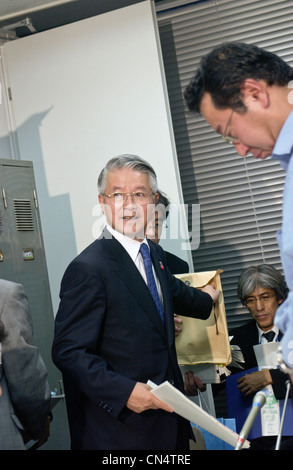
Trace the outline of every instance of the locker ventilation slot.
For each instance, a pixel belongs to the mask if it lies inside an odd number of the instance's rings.
[[[33,231],[34,229],[33,219],[30,200],[18,199],[14,199],[14,209],[15,213],[16,225],[18,231]]]

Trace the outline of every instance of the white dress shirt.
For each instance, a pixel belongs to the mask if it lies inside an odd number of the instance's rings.
[[[124,248],[127,252],[135,264],[143,278],[146,283],[147,283],[146,275],[142,256],[139,250],[142,243],[146,243],[149,248],[148,242],[146,238],[141,242],[138,241],[126,236],[112,228],[111,226],[107,225],[107,229],[113,236]],[[161,302],[162,302],[162,294],[160,286],[153,266],[153,272]]]

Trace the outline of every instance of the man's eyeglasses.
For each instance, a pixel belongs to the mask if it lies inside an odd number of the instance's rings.
[[[221,135],[221,140],[232,145],[238,142],[238,139],[231,137],[227,136],[228,130],[230,126],[232,118],[234,111],[233,109],[231,113],[225,129],[224,135],[222,137]]]
[[[268,302],[273,298],[277,296],[274,294],[265,294],[259,297],[255,297],[247,298],[244,303],[245,303],[246,306],[250,307],[255,306],[257,302],[261,302],[264,303]]]
[[[108,194],[110,195],[105,195],[103,196],[108,198],[111,205],[118,207],[124,205],[129,197],[130,197],[133,203],[138,204],[143,206],[144,205],[148,204],[150,201],[150,196],[154,196],[154,193],[133,192],[134,193],[122,193],[116,192],[118,193]]]

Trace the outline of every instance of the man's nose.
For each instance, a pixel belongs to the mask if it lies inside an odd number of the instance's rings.
[[[262,310],[264,307],[264,302],[260,299],[256,299],[256,309],[258,310]]]
[[[135,199],[135,195],[133,194],[125,194],[123,204],[125,206],[131,206],[136,204]]]

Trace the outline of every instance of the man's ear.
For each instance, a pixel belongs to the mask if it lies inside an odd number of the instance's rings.
[[[268,88],[267,84],[264,80],[260,80],[260,81],[250,78],[244,80],[240,87],[241,94],[243,102],[247,107],[249,103],[254,105],[257,101],[262,107],[267,108],[270,102]]]
[[[103,195],[99,194],[98,196],[98,200],[101,207],[101,209],[104,215],[104,200]]]

